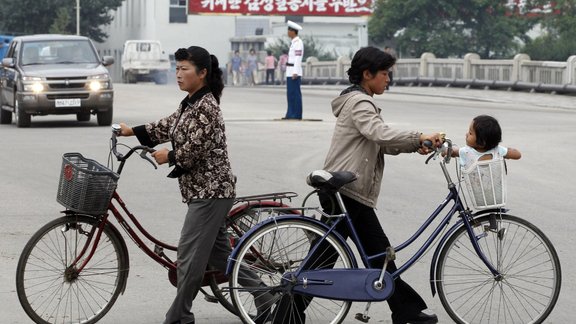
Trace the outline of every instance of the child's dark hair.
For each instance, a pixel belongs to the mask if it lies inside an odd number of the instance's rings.
[[[175,53],[175,61],[184,61],[186,60],[192,63],[196,66],[196,72],[200,72],[203,68],[207,70],[207,84],[219,104],[224,86],[222,76],[222,72],[219,67],[219,63],[217,58],[202,47],[192,46],[186,49],[180,48]]]
[[[363,79],[363,73],[366,69],[373,75],[382,70],[388,70],[396,63],[396,59],[389,54],[377,48],[371,46],[362,48],[356,52],[351,62],[351,66],[347,72],[351,83],[356,85],[360,84]]]
[[[494,117],[486,115],[479,115],[473,119],[473,126],[476,136],[476,144],[486,150],[494,149],[502,140],[502,133],[501,128],[498,122]]]

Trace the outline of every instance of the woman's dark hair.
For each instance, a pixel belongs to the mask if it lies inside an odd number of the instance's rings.
[[[396,63],[396,59],[389,54],[375,47],[364,47],[357,51],[352,59],[351,66],[347,71],[350,83],[359,85],[363,79],[363,73],[366,69],[373,75],[382,70],[388,70]]]
[[[501,142],[502,138],[502,133],[501,128],[498,122],[494,117],[486,115],[479,115],[473,119],[473,128],[475,132],[476,136],[476,144],[486,150],[489,150],[494,148]]]
[[[222,72],[219,67],[219,63],[216,56],[212,55],[204,48],[196,46],[192,46],[186,49],[180,48],[175,53],[175,61],[188,61],[192,63],[196,66],[196,72],[198,73],[203,69],[207,69],[207,76],[206,80],[207,84],[219,104],[224,86],[222,76]]]

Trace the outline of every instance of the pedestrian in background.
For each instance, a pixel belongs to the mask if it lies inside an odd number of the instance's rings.
[[[231,69],[233,80],[233,85],[235,86],[240,84],[240,79],[242,63],[242,59],[239,54],[239,52],[237,49],[234,53],[233,57],[231,59]]]
[[[282,54],[279,58],[278,63],[280,70],[280,80],[282,85],[286,84],[285,83],[286,77],[286,66],[288,59],[288,51],[283,49]]]
[[[266,84],[275,84],[275,72],[277,64],[277,60],[275,56],[273,56],[272,51],[268,50],[267,55],[265,59],[266,77]]]
[[[255,51],[252,47],[249,51],[249,55],[247,57],[246,61],[247,65],[246,70],[246,76],[248,84],[253,86],[257,84],[258,82],[257,74],[258,72],[258,59]]]
[[[301,90],[302,68],[302,60],[304,53],[304,48],[302,40],[298,36],[299,31],[303,29],[301,26],[291,21],[288,21],[288,35],[291,39],[291,43],[289,51],[286,74],[287,88],[287,96],[288,106],[286,116],[282,119],[291,119],[302,120],[302,99]]]

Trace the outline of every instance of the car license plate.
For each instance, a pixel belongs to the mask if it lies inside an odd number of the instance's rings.
[[[141,69],[137,72],[139,72],[139,74],[148,74],[150,73],[149,69]]]
[[[55,102],[55,106],[58,107],[80,107],[81,105],[81,99],[77,98],[72,98],[74,99],[56,99]]]

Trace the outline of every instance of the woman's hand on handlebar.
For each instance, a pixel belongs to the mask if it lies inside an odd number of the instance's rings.
[[[159,165],[164,164],[169,162],[169,160],[168,156],[169,150],[166,148],[161,148],[151,153],[151,155]]]
[[[121,129],[120,130],[120,134],[117,135],[119,136],[133,136],[134,134],[134,133],[131,127],[130,127],[124,123],[120,123],[119,125]]]
[[[432,134],[420,134],[420,142],[421,146],[418,150],[418,154],[419,153],[423,155],[429,154],[430,152],[434,151],[434,148],[436,148],[440,147],[443,143],[445,136],[443,133],[434,133]]]

